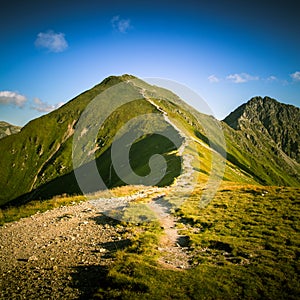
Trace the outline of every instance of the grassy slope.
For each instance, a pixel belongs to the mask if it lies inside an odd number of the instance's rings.
[[[43,167],[50,158],[60,152],[65,148],[66,150],[62,163],[63,170],[60,174],[64,174],[71,171],[72,167],[70,157],[70,142],[66,135],[67,131],[73,128],[74,124],[89,101],[105,87],[100,85],[80,95],[59,109],[30,122],[17,134],[3,138],[0,143],[0,149],[2,156],[0,163],[1,176],[0,177],[0,186],[2,187],[0,195],[0,205],[23,194],[49,179],[41,176]],[[37,174],[38,174],[37,181],[34,183]]]
[[[159,255],[158,245],[162,232],[158,224],[154,223],[137,227],[129,225],[132,231],[136,232],[136,238],[128,249],[117,252],[115,265],[110,269],[108,278],[99,280],[99,291],[96,299],[242,299],[297,299],[300,292],[299,277],[299,251],[300,241],[299,234],[300,226],[299,219],[300,215],[299,202],[300,190],[293,188],[259,187],[251,185],[231,184],[225,184],[206,209],[198,209],[198,192],[177,212],[183,231],[190,239],[190,250],[193,268],[188,270],[180,270],[166,269],[155,260]]]
[[[159,242],[164,234],[158,222],[139,224],[126,223],[127,228],[126,232],[132,232],[134,236],[129,247],[114,253],[115,261],[109,270],[108,277],[99,278],[96,299],[259,299],[297,299],[300,292],[299,280],[300,276],[299,251],[300,243],[300,211],[299,207],[300,189],[284,187],[266,187],[229,182],[224,182],[212,202],[205,208],[199,208],[199,200],[202,191],[200,187],[195,190],[191,198],[182,205],[176,212],[178,219],[177,228],[181,230],[181,234],[189,237],[189,249],[191,269],[185,270],[167,268],[156,261],[160,257]],[[85,199],[81,197],[61,198],[40,202],[33,201],[20,208],[12,208],[1,211],[1,223],[14,220],[39,211],[44,211],[60,205],[72,204]],[[126,188],[123,193],[120,187],[120,195],[135,192],[135,188],[130,189]]]
[[[0,162],[1,174],[0,180],[2,188],[0,195],[0,205],[22,196],[15,202],[37,198],[47,198],[64,193],[74,194],[80,192],[72,170],[72,139],[75,125],[81,113],[88,103],[98,94],[106,88],[114,84],[132,77],[123,76],[121,79],[113,77],[76,98],[61,108],[49,114],[30,122],[18,135],[4,138],[0,145],[0,151],[4,154]],[[97,143],[100,149],[96,152],[97,162],[100,167],[100,172],[107,179],[110,168],[110,146],[117,131],[129,120],[144,113],[160,113],[151,104],[144,100],[138,100],[124,105],[112,113],[103,125],[98,135]],[[178,175],[180,171],[179,158],[174,154],[168,155],[174,148],[169,141],[147,135],[142,138],[148,141],[136,143],[131,151],[135,157],[131,159],[135,162],[134,168],[145,175],[148,168],[147,157],[151,156],[150,149],[153,153],[157,150],[148,146],[155,141],[160,145],[157,151],[165,156],[169,162],[177,162],[170,167],[172,171],[162,184],[171,183],[173,177]],[[114,172],[110,182],[106,182],[108,186],[115,186],[123,183],[119,180]],[[146,130],[149,125],[154,126],[154,124],[145,120],[140,126]],[[95,124],[97,120],[90,119],[91,124]],[[137,92],[137,98],[142,98]],[[138,152],[136,146],[141,146]]]

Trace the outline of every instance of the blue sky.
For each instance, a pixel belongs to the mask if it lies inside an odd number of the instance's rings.
[[[218,119],[222,119],[238,106],[256,95],[272,97],[282,102],[300,106],[300,20],[298,16],[299,8],[296,1],[289,0],[279,3],[268,1],[195,1],[191,0],[179,1],[115,1],[78,0],[52,1],[20,1],[10,0],[0,11],[0,119],[18,125],[25,125],[28,121],[52,110],[84,91],[92,87],[110,75],[132,74],[141,78],[154,77],[175,80],[194,90],[206,101]],[[199,103],[187,99],[183,99],[196,108]]]

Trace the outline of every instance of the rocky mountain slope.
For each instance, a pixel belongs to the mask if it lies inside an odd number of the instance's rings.
[[[300,163],[300,109],[294,106],[281,103],[269,97],[254,97],[245,104],[244,104],[238,108],[223,120],[234,129],[246,132],[251,130],[259,132],[263,135],[266,136],[276,144],[276,148],[283,151],[286,155]],[[275,146],[273,151],[276,151]]]
[[[13,125],[3,121],[0,121],[0,139],[6,136],[17,133],[21,130],[21,127]]]
[[[262,180],[261,183],[285,185],[299,186],[300,178],[299,172],[300,172],[299,156],[300,152],[300,133],[299,129],[300,119],[300,109],[291,105],[286,105],[268,97],[263,98],[259,97],[255,97],[239,107],[223,120],[227,124],[234,130],[230,130],[230,134],[234,140],[236,137],[235,145],[239,144],[239,150],[241,153],[242,148],[245,150],[244,155],[240,156],[240,162],[251,167]],[[229,141],[229,148],[231,147]]]

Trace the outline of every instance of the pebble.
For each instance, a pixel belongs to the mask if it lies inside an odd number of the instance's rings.
[[[33,255],[32,257],[31,255],[28,259],[28,261],[36,261],[39,259],[37,257]]]

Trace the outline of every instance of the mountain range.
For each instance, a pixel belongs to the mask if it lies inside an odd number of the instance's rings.
[[[0,121],[0,139],[6,136],[17,133],[21,130],[21,127],[13,125],[3,121]]]
[[[88,171],[88,167],[95,162],[105,185],[109,188],[126,184],[112,163],[112,147],[116,134],[119,134],[119,139],[126,138],[127,132],[121,129],[131,120],[143,116],[136,129],[141,132],[138,139],[132,145],[129,154],[132,170],[140,176],[145,177],[150,172],[149,159],[154,154],[161,154],[166,160],[165,175],[155,185],[164,186],[172,184],[183,170],[182,161],[178,148],[183,142],[177,126],[197,145],[195,149],[199,158],[199,167],[193,167],[202,182],[209,180],[213,162],[211,153],[215,153],[217,165],[225,164],[224,174],[219,173],[223,180],[231,182],[240,182],[261,185],[271,185],[300,187],[300,139],[299,135],[300,109],[294,106],[281,103],[268,97],[255,97],[239,107],[220,122],[213,117],[198,112],[187,104],[171,91],[147,83],[131,75],[110,76],[91,89],[84,92],[53,112],[31,121],[20,129],[1,122],[1,129],[6,135],[0,139],[0,151],[2,155],[0,161],[0,206],[23,203],[33,199],[47,199],[57,195],[83,193],[77,182],[74,170],[74,138],[81,139],[80,150],[75,160],[81,163],[77,166],[90,183],[87,192],[97,192],[97,187]],[[101,123],[97,114],[88,118],[78,137],[78,128],[82,114],[94,99],[118,84],[122,84],[125,90],[122,96],[126,99],[131,97],[135,101],[126,101],[118,107]],[[86,133],[95,129],[99,129],[95,136],[95,141],[85,140]],[[104,116],[109,107],[99,103],[99,109]],[[220,128],[221,135],[209,130],[213,126]],[[150,132],[155,124],[159,131]],[[116,95],[107,94],[107,97],[112,97],[111,102]],[[165,135],[172,136],[172,141]]]

